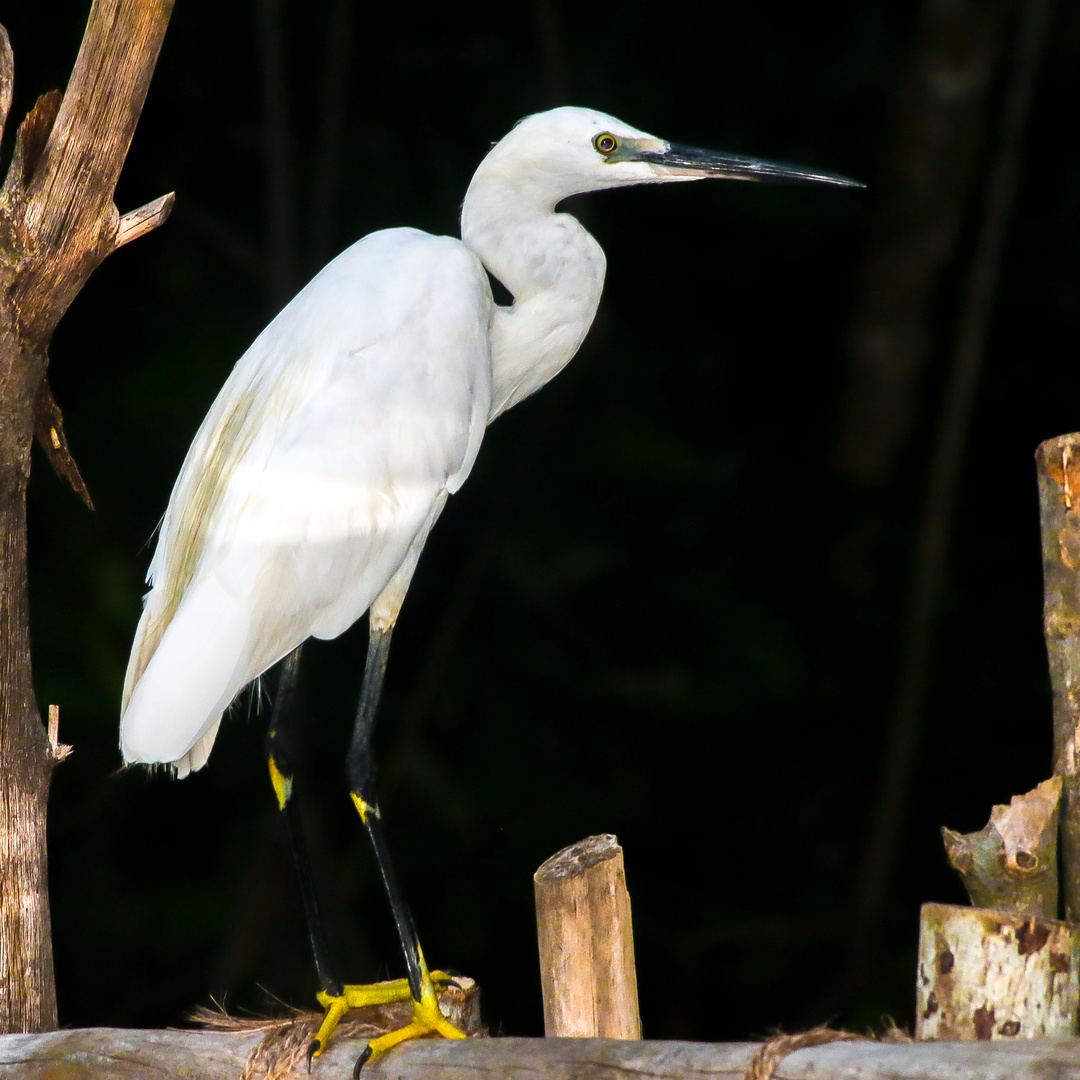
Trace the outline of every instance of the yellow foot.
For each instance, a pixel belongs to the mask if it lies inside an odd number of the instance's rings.
[[[353,1075],[357,1078],[363,1066],[404,1041],[432,1034],[455,1039],[465,1038],[465,1034],[448,1022],[442,1014],[435,993],[434,984],[456,985],[450,975],[439,970],[428,974],[425,969],[420,1002],[413,1000],[413,1020],[408,1025],[372,1040],[359,1057]],[[342,995],[318,993],[318,1001],[326,1010],[322,1025],[308,1049],[308,1069],[313,1057],[321,1055],[338,1023],[350,1008],[387,1004],[412,1000],[407,978],[377,984],[344,986]]]

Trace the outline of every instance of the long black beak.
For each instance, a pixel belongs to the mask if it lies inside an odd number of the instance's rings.
[[[669,169],[676,174],[778,183],[818,183],[857,188],[866,187],[862,183],[838,174],[755,158],[706,150],[670,143],[664,151],[641,150],[634,155],[636,159]]]

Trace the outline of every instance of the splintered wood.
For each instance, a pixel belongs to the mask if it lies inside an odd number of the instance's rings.
[[[613,834],[589,837],[549,858],[534,876],[546,1035],[627,1039],[641,1039],[630,903],[625,881],[623,854]]]
[[[1016,914],[1055,918],[1058,912],[1058,874],[1057,851],[1058,810],[1062,783],[1060,776],[1054,776],[1026,794],[1013,797],[1009,806],[997,805],[992,808],[990,820],[985,829],[968,834],[960,834],[943,826],[942,833],[949,861],[961,876],[973,906]]]

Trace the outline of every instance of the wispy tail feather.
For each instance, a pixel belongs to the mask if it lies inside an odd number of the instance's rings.
[[[174,765],[180,777],[203,766],[206,762],[225,709],[249,678],[244,661],[249,650],[250,620],[248,612],[211,574],[191,588],[163,633],[154,634],[154,595],[148,599],[129,666],[121,724],[121,750],[126,763],[161,763]],[[147,637],[159,637],[150,656],[142,645]]]

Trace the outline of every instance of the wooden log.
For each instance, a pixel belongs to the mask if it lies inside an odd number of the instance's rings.
[[[919,1040],[1006,1040],[1074,1036],[1077,1032],[1077,1015],[1080,1002],[1080,928],[1055,920],[952,905],[928,904],[922,907],[918,966],[916,1036]]]
[[[623,854],[614,836],[606,834],[585,839],[549,858],[534,875],[534,881],[546,1035],[627,1039],[641,1039],[630,903],[626,887]]]
[[[719,1044],[642,1040],[496,1038],[459,1041],[421,1040],[405,1044],[364,1069],[363,1077],[403,1080],[485,1080],[508,1075],[518,1080],[619,1080],[640,1076],[656,1080],[740,1080],[760,1045],[748,1043]],[[143,1080],[147,1077],[197,1077],[201,1080],[239,1080],[248,1056],[262,1036],[183,1031],[141,1031],[103,1028],[61,1031],[40,1035],[0,1035],[0,1080]],[[799,1050],[784,1059],[774,1073],[775,1080],[1043,1080],[1080,1080],[1080,1039],[981,1043],[935,1042],[917,1044],[839,1043]],[[312,1080],[344,1080],[365,1043],[335,1039],[324,1056],[313,1061]]]
[[[1044,580],[1044,628],[1053,694],[1054,773],[1062,777],[1060,864],[1065,918],[1070,921],[1080,919],[1080,572],[1080,434],[1067,434],[1041,443],[1036,454],[1039,492]]]

